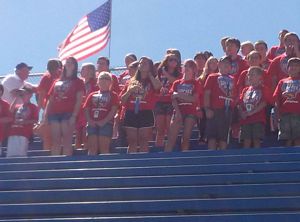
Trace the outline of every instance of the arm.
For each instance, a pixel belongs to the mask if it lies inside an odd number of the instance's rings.
[[[77,117],[81,107],[83,97],[84,93],[83,91],[78,91],[76,94],[76,101],[72,115],[70,119],[70,123],[73,124],[75,124],[76,118]]]
[[[209,119],[213,117],[213,112],[210,107],[211,105],[210,97],[211,95],[211,90],[207,89],[204,92],[204,107],[206,114],[207,118],[209,118]]]
[[[258,112],[259,112],[266,107],[267,103],[264,101],[262,102],[254,109],[250,112],[247,112],[247,116],[250,116]]]

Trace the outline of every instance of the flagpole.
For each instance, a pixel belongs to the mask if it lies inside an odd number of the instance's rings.
[[[109,45],[109,56],[108,56],[110,61],[111,57],[111,40],[112,28],[111,30],[112,26],[112,0],[110,0],[110,5],[111,3],[110,10],[111,10],[110,15],[110,30]]]

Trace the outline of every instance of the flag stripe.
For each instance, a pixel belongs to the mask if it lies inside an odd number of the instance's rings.
[[[79,20],[77,24],[62,43],[59,47],[59,58],[63,61],[71,56],[75,57],[78,61],[82,60],[96,53],[105,48],[110,39],[110,26],[111,4],[111,0],[107,0],[105,3]]]
[[[92,34],[88,35],[84,38],[81,38],[71,43],[67,46],[66,46],[64,50],[63,49],[59,55],[65,57],[65,54],[69,52],[70,54],[74,54],[74,51],[76,51],[80,50],[91,44],[94,44],[96,40],[97,41],[103,41],[107,36],[110,30],[109,27],[105,27],[105,30],[99,30],[95,32]]]

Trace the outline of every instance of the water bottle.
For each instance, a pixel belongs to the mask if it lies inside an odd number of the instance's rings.
[[[137,114],[138,114],[140,107],[140,101],[141,99],[138,95],[135,100],[134,113]]]

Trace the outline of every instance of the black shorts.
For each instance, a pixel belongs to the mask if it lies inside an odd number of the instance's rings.
[[[154,118],[153,111],[151,110],[140,110],[136,115],[133,110],[127,110],[125,114],[124,121],[124,127],[133,128],[144,128],[153,127],[154,125]]]
[[[173,107],[171,103],[165,102],[157,102],[155,108],[155,115],[172,115],[173,113]]]
[[[224,109],[215,109],[213,111],[214,113],[213,117],[210,119],[207,118],[206,125],[206,133],[207,139],[214,139],[223,141],[227,141],[227,139],[232,118],[232,111],[230,110],[226,113]]]

